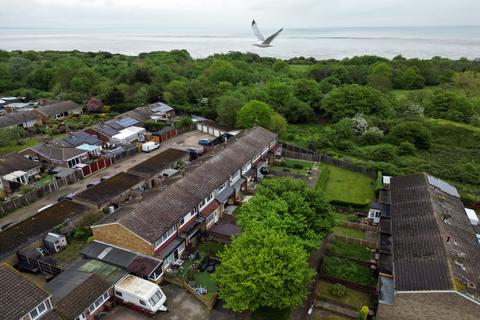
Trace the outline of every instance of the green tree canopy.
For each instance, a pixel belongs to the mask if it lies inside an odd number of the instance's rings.
[[[267,104],[263,102],[256,100],[252,100],[243,106],[238,112],[236,121],[237,127],[245,129],[258,125],[268,129],[271,127],[271,119],[274,114],[274,110]]]
[[[388,136],[389,140],[394,143],[399,144],[403,142],[407,142],[411,143],[418,149],[429,149],[431,145],[432,135],[429,129],[420,122],[412,121],[407,121],[398,124],[392,128]]]
[[[229,248],[219,255],[223,261],[213,276],[219,287],[219,295],[225,302],[225,306],[237,312],[255,310],[261,307],[267,307],[279,309],[290,308],[301,303],[307,297],[308,289],[308,284],[313,280],[314,272],[308,265],[308,255],[300,243],[291,239],[286,233],[272,229],[267,229],[257,226],[235,238]]]
[[[392,76],[393,74],[391,65],[385,62],[378,62],[372,66],[369,72],[368,77],[368,84],[372,87],[382,91],[387,91],[392,89]]]
[[[392,107],[391,101],[381,92],[373,88],[354,84],[350,85],[347,85],[334,89],[323,98],[322,103],[322,108],[328,116],[332,117],[335,122],[343,118],[348,118],[360,113],[367,115],[383,116],[387,116],[390,114]]]
[[[224,126],[232,128],[235,127],[236,117],[238,112],[242,107],[243,103],[240,99],[232,95],[224,95],[219,97],[216,101],[216,110],[217,116],[216,121],[220,124]]]

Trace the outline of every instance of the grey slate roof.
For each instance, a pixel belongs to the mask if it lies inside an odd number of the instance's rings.
[[[224,149],[219,148],[218,154],[208,160],[203,164],[187,173],[184,177],[156,195],[143,201],[129,213],[122,211],[120,217],[113,213],[117,222],[149,242],[153,243],[167,230],[176,223],[204,199],[213,191],[221,185],[236,171],[242,168],[245,163],[257,155],[276,138],[275,134],[259,126],[248,131],[241,137],[230,139],[230,145]]]
[[[36,120],[40,119],[40,115],[34,111],[22,111],[24,112],[19,112],[9,113],[3,116],[0,116],[0,128],[4,128],[21,125],[21,124],[29,121]]]
[[[32,283],[19,272],[9,265],[3,262],[0,266],[0,317],[3,319],[19,319],[25,315],[42,302],[47,299],[50,295],[44,290]]]
[[[0,157],[0,175],[5,175],[17,170],[26,171],[36,168],[41,166],[41,163],[36,162],[29,159],[17,153],[12,153]]]
[[[73,111],[74,110],[81,108],[78,104],[72,101],[62,101],[56,103],[50,104],[43,106],[38,107],[37,110],[43,114],[50,117],[60,113]]]
[[[87,133],[88,132],[78,131],[80,132],[75,132],[66,137],[63,138],[63,140],[73,147],[77,147],[83,144],[96,145],[101,145],[103,142],[100,140],[94,135]]]
[[[129,171],[136,173],[140,173],[145,175],[152,176],[163,171],[163,170],[171,167],[171,165],[184,158],[189,157],[189,153],[181,150],[170,148],[138,164],[130,168]]]
[[[122,172],[94,186],[79,193],[75,197],[75,199],[84,200],[90,201],[100,206],[107,203],[111,201],[123,193],[145,180],[141,177],[130,173]]]
[[[52,145],[40,144],[28,148],[48,159],[52,160],[65,161],[88,153],[87,151],[78,149],[71,147],[64,147]]]
[[[463,282],[467,280],[476,287],[480,287],[480,270],[477,265],[480,260],[480,246],[475,236],[474,230],[468,220],[462,203],[452,190],[442,190],[432,183],[428,176],[424,173],[400,177],[393,177],[391,183],[391,213],[395,283],[396,291],[447,290],[459,289],[453,284],[453,279]],[[462,267],[456,264],[461,260]],[[446,183],[440,180],[441,185]]]

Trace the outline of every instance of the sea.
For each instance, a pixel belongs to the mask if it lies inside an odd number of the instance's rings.
[[[291,29],[287,27],[273,43],[274,47],[266,48],[259,48],[251,45],[255,42],[255,37],[249,28],[232,32],[196,29],[192,30],[178,28],[164,29],[72,28],[32,28],[0,27],[0,50],[74,50],[95,52],[104,51],[129,55],[136,55],[143,52],[160,51],[168,51],[176,49],[185,49],[195,58],[203,58],[216,53],[226,53],[231,51],[250,52],[265,56],[287,59],[300,56],[321,59],[336,59],[364,55],[375,55],[390,58],[399,55],[409,58],[429,58],[438,56],[456,59],[464,57],[471,59],[480,58],[480,26],[459,26],[455,27],[367,27]],[[264,30],[267,36],[276,30]]]

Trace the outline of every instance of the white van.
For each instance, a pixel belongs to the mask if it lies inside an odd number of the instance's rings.
[[[134,309],[139,309],[152,315],[159,311],[168,311],[167,307],[164,305],[166,301],[166,297],[158,285],[138,277],[131,275],[126,275],[114,288],[115,296],[118,300],[126,305],[131,307]]]

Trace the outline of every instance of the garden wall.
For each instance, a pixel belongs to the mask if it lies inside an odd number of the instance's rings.
[[[184,288],[188,291],[197,299],[205,305],[209,310],[213,309],[214,306],[216,302],[218,295],[219,294],[215,294],[213,298],[209,301],[208,301],[201,295],[196,292],[195,289],[186,283],[174,277],[168,276],[164,276],[165,282],[166,281],[170,283]]]
[[[377,227],[366,224],[361,223],[357,223],[348,221],[342,221],[341,224],[343,226],[354,229],[366,231],[370,231],[377,232]]]

